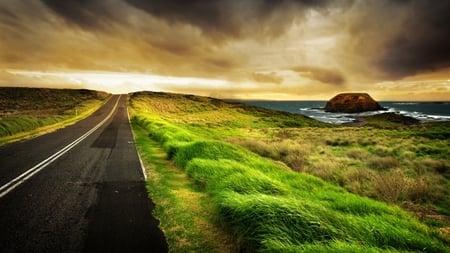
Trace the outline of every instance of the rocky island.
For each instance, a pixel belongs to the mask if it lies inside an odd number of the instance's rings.
[[[379,103],[374,100],[369,94],[365,93],[342,93],[337,95],[327,102],[325,107],[325,111],[330,112],[353,113],[357,113],[369,111],[374,111],[383,110],[384,108],[379,105]]]

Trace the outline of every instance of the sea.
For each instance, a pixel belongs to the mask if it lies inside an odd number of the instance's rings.
[[[305,115],[323,122],[339,124],[351,123],[358,117],[365,116],[369,116],[388,112],[392,112],[415,118],[423,122],[438,121],[450,121],[450,101],[440,102],[401,102],[389,101],[379,102],[379,104],[387,110],[359,113],[337,113],[325,112],[324,108],[327,101],[268,101],[242,100],[238,102],[255,106],[287,112]]]

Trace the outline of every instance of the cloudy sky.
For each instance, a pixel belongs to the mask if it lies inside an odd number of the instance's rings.
[[[190,0],[0,0],[0,86],[30,86],[97,89],[117,93],[145,90],[153,90],[197,94],[225,98],[270,99],[299,99],[304,100],[327,99],[340,92],[368,92],[378,100],[450,100],[450,0]]]

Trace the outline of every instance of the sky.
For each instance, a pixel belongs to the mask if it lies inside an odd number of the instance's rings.
[[[366,92],[378,100],[429,100],[450,101],[450,0],[198,0],[0,0],[0,86],[8,86],[97,89],[115,93],[124,93],[146,90],[195,94],[221,98],[287,100],[326,100],[341,92]]]

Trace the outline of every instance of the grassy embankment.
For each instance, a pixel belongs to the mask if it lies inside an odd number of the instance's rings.
[[[91,114],[101,106],[109,96],[108,94],[101,92],[85,90],[53,89],[23,88],[0,88],[0,145],[10,142],[46,133],[73,123]]]
[[[444,194],[447,190],[448,136],[448,125],[421,125],[415,128],[387,129],[334,127],[301,117],[247,106],[226,104],[220,101],[197,97],[154,93],[133,94],[130,103],[138,147],[151,163],[154,150],[162,149],[170,159],[161,164],[148,167],[150,193],[157,205],[156,214],[160,219],[170,245],[175,245],[178,239],[183,238],[195,249],[189,240],[191,230],[196,231],[193,238],[203,238],[202,229],[207,223],[218,231],[225,229],[234,239],[234,250],[272,252],[387,252],[419,251],[430,252],[449,252],[445,235],[435,228],[431,228],[393,204],[407,203],[414,207],[432,207],[444,214],[448,207]],[[404,179],[399,197],[386,197],[379,190],[400,184],[396,180],[386,181],[395,176]],[[348,192],[349,191],[385,200],[392,204],[387,204]],[[173,213],[191,216],[185,221],[181,219],[173,222]],[[432,225],[442,225],[446,222],[434,220]],[[437,187],[437,194],[424,188]],[[179,245],[171,247],[175,251],[183,251]],[[210,238],[214,239],[220,232],[214,232]],[[304,172],[324,178],[327,182]],[[181,188],[186,194],[178,194]],[[401,198],[411,198],[407,202]],[[163,181],[172,178],[172,182]]]

